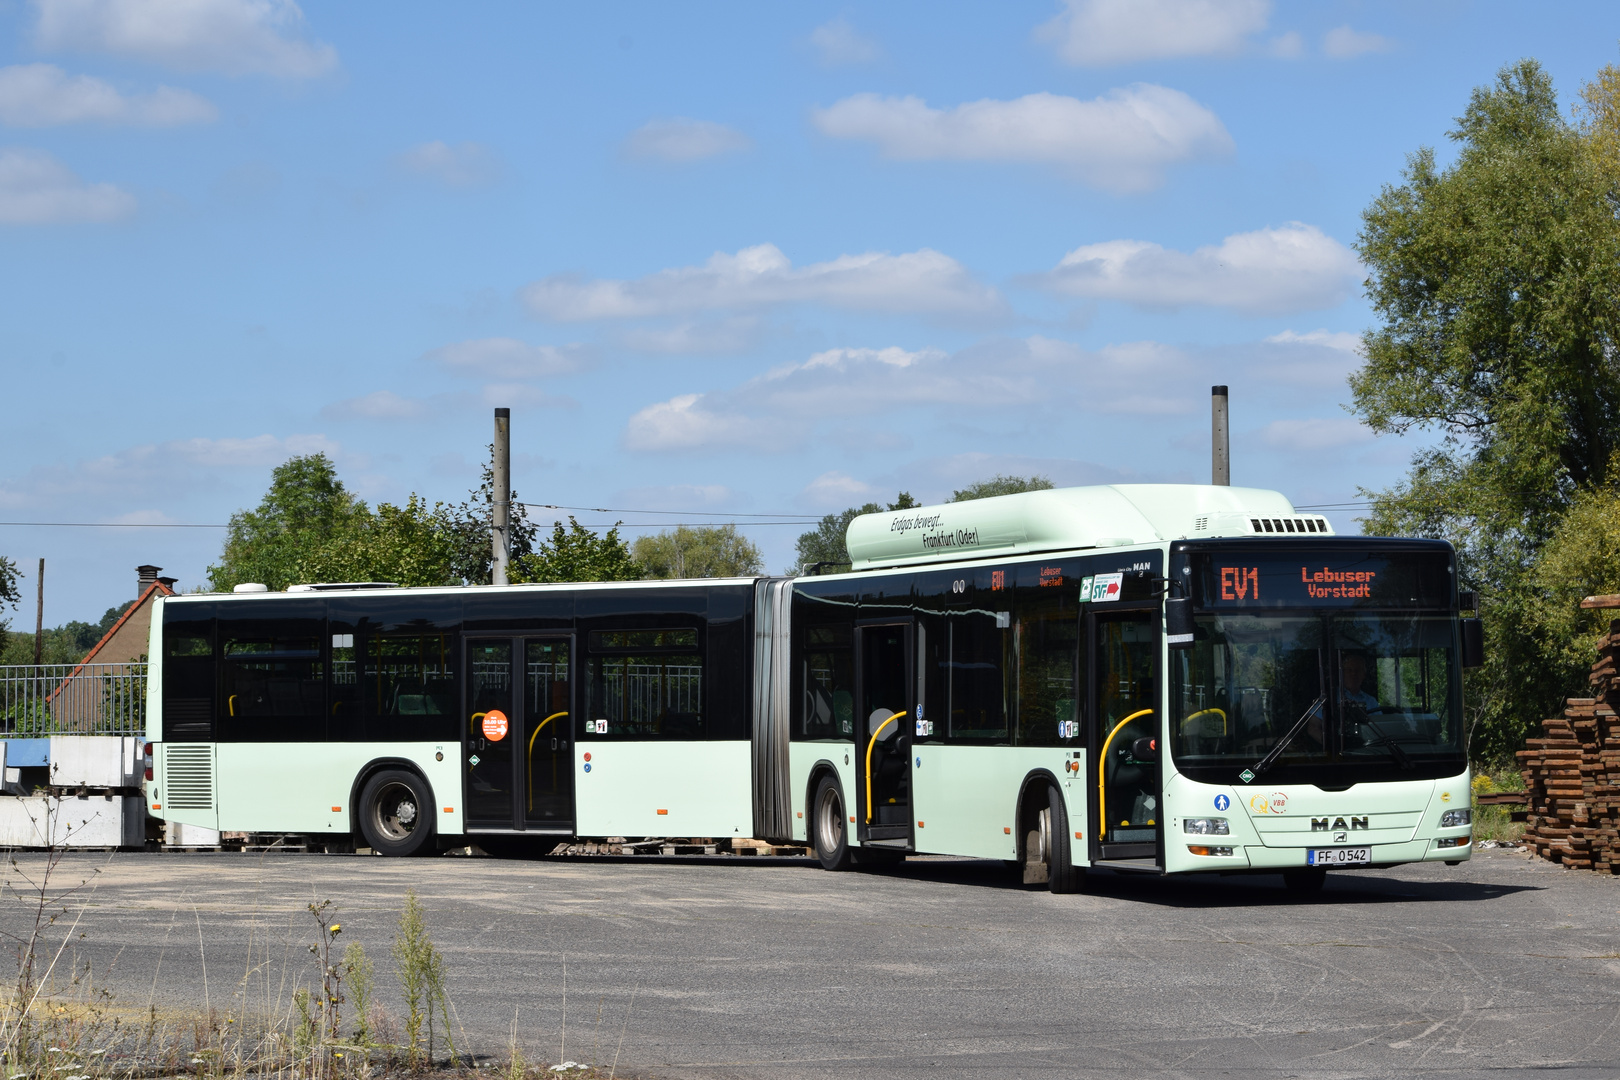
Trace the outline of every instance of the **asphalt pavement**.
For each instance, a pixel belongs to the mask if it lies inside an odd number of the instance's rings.
[[[500,1056],[514,1024],[531,1059],[608,1063],[620,1045],[620,1071],[648,1077],[1082,1077],[1086,1076],[1285,1077],[1508,1076],[1615,1077],[1620,1068],[1620,881],[1500,852],[1479,852],[1469,864],[1334,873],[1317,897],[1290,896],[1276,876],[1161,879],[1094,873],[1087,894],[1065,897],[1024,889],[1000,863],[918,858],[890,871],[830,874],[799,858],[551,858],[525,862],[451,856],[407,860],[308,854],[73,854],[54,869],[53,887],[89,879],[58,924],[78,961],[125,1007],[263,1012],[287,1008],[292,988],[316,977],[308,902],[331,899],[344,942],[361,941],[376,963],[384,1002],[400,1012],[389,949],[406,887],[415,887],[448,968],[448,986],[464,1048]],[[16,933],[26,922],[26,892],[0,903],[0,929]],[[19,867],[37,874],[42,856],[17,855]]]

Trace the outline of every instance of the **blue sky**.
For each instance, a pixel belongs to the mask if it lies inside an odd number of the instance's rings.
[[[636,534],[670,521],[741,521],[779,572],[801,527],[787,522],[907,490],[927,502],[995,472],[1044,473],[1058,483],[1208,480],[1208,387],[1232,386],[1234,482],[1280,489],[1301,505],[1340,503],[1399,478],[1416,442],[1373,438],[1344,411],[1356,336],[1371,323],[1353,246],[1362,210],[1419,145],[1438,146],[1473,88],[1524,55],[1548,66],[1565,101],[1618,51],[1620,11],[1610,4],[1411,3],[1122,0],[980,4],[369,5],[258,0],[3,0],[0,4],[0,348],[10,409],[0,430],[0,519],[10,522],[220,523],[261,496],[272,468],[291,454],[324,450],[366,500],[458,500],[475,484],[495,405],[513,409],[514,482],[525,501],[650,512],[579,515]],[[133,566],[150,561],[195,588],[220,547],[220,529],[5,527],[0,550],[28,570],[47,557],[47,623],[94,617],[133,592]]]

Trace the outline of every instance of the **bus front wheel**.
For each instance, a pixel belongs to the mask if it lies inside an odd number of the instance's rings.
[[[1085,886],[1084,869],[1074,865],[1068,837],[1069,829],[1065,806],[1059,789],[1054,786],[1048,788],[1046,805],[1033,813],[1026,836],[1023,854],[1023,878],[1026,885],[1045,885],[1050,892],[1062,894],[1082,892]]]
[[[817,858],[824,869],[835,871],[848,870],[853,863],[845,825],[846,817],[840,785],[834,777],[827,775],[822,778],[816,789],[813,818],[814,825],[813,842]]]
[[[391,856],[408,856],[416,854],[427,845],[433,834],[433,803],[430,789],[424,780],[415,773],[400,769],[378,771],[365,785],[360,799],[360,830],[367,844],[379,854]]]

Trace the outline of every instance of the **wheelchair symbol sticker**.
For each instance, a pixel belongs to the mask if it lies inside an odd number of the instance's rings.
[[[1226,811],[1230,805],[1230,799],[1225,793],[1215,796],[1214,801],[1214,806],[1217,811]]]

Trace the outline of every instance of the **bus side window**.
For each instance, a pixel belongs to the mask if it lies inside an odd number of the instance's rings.
[[[366,735],[371,740],[431,741],[459,739],[456,666],[455,657],[459,644],[451,633],[371,634],[366,640],[362,691],[367,715]]]
[[[258,624],[233,620],[221,630],[220,701],[216,738],[223,742],[270,742],[317,741],[325,739],[326,686],[325,663],[320,636],[304,620],[264,621]]]
[[[361,705],[361,682],[357,659],[358,651],[354,627],[333,621],[329,623],[330,641],[330,664],[328,670],[328,741],[359,741],[364,739],[364,715]]]
[[[1016,742],[1021,745],[1046,746],[1080,746],[1079,704],[1082,699],[1086,669],[1079,655],[1079,564],[1046,562],[1020,566],[1016,608],[1019,668]]]
[[[703,682],[704,660],[698,649],[699,631],[688,628],[615,631],[592,631],[588,636],[590,655],[587,667],[588,699],[585,720],[585,736],[617,736],[635,740],[691,741],[705,739]]]
[[[213,738],[213,716],[215,688],[215,664],[212,620],[166,622],[164,626],[163,711],[162,739],[169,741],[206,740]]]
[[[975,610],[950,614],[945,621],[949,655],[947,687],[950,738],[1005,741],[1009,735],[1007,706],[1009,697],[1011,636],[1011,627],[1002,625],[995,612]]]
[[[805,627],[806,640],[800,655],[803,701],[796,719],[794,737],[810,739],[851,739],[854,729],[854,697],[853,630],[849,624]]]

